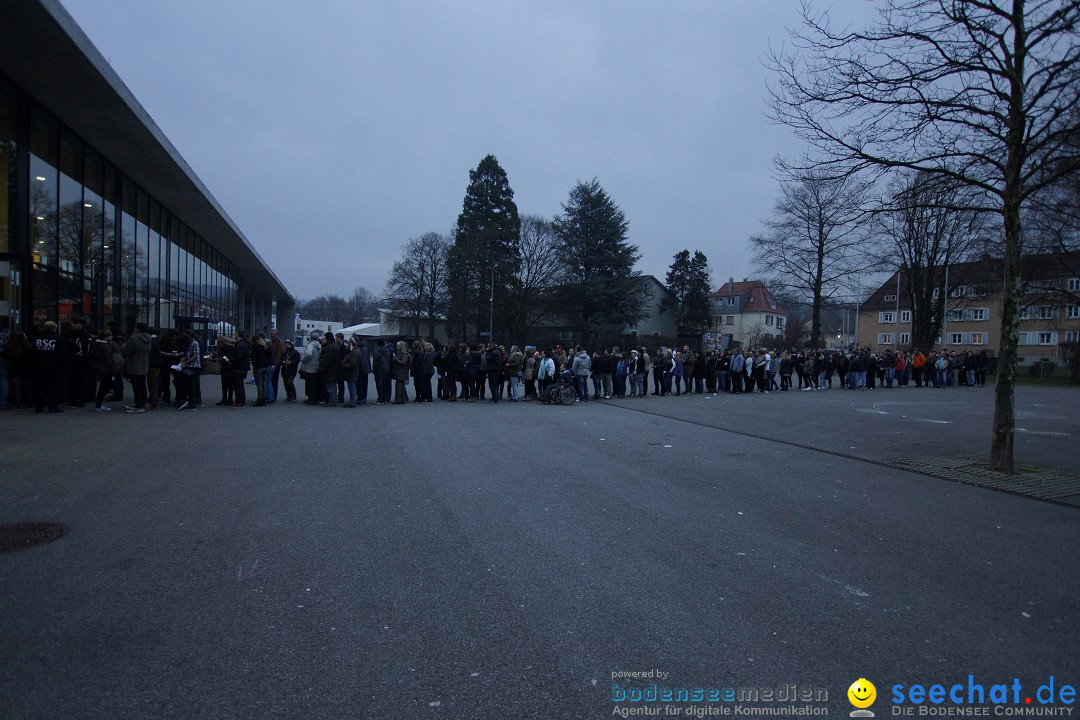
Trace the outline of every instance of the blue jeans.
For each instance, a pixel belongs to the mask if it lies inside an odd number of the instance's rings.
[[[327,394],[329,404],[334,404],[338,401],[337,392],[337,382],[324,382],[324,386]]]
[[[511,374],[509,378],[509,400],[518,400],[518,390],[520,379],[516,374]]]
[[[599,375],[592,377],[593,389],[594,390],[593,399],[597,399],[603,397],[603,376]]]
[[[268,402],[275,402],[276,398],[275,385],[273,381],[273,377],[276,369],[271,365],[267,370],[265,378],[265,400]]]
[[[253,373],[257,395],[257,401],[261,403],[266,401],[268,368],[254,368]]]
[[[728,381],[728,371],[717,371],[717,392],[725,392],[729,389],[727,387]]]
[[[588,400],[588,376],[582,375],[574,376],[577,388],[579,400]]]
[[[353,380],[345,380],[345,385],[350,397],[349,403],[355,405],[357,400],[357,381]]]

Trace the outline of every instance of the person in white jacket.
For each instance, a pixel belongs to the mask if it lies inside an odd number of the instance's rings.
[[[299,371],[305,382],[305,393],[306,397],[305,404],[314,405],[318,403],[320,398],[319,385],[319,359],[322,347],[319,333],[312,332],[301,356]]]

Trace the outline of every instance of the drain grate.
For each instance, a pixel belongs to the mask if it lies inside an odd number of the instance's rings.
[[[1080,474],[1072,472],[1033,465],[1016,464],[1014,474],[1000,473],[987,468],[985,459],[968,456],[949,456],[945,457],[912,457],[899,459],[887,464],[903,469],[910,470],[969,484],[1026,495],[1046,500],[1064,501],[1068,498],[1080,497]]]
[[[64,525],[53,523],[21,523],[17,524],[0,525],[0,553],[12,552],[47,543],[57,539],[63,535],[66,529]]]

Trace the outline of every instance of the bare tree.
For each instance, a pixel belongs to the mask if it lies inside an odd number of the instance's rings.
[[[972,259],[973,254],[984,247],[986,239],[986,215],[967,209],[971,202],[963,196],[963,189],[949,179],[924,173],[902,173],[894,183],[884,210],[876,216],[874,225],[884,243],[883,253],[894,259],[893,265],[899,264],[908,306],[912,309],[912,346],[925,349],[932,347],[943,328],[946,297],[953,288],[946,287],[949,265]],[[956,287],[961,279],[954,274],[952,285]]]
[[[331,294],[318,296],[309,300],[299,300],[296,305],[296,312],[305,318],[322,321],[339,322],[346,322],[348,310],[348,304],[346,300],[338,295]]]
[[[379,321],[379,308],[378,298],[366,288],[357,286],[348,300],[348,315],[346,325],[356,325],[362,323]]]
[[[802,171],[781,181],[781,196],[775,205],[774,217],[766,221],[767,231],[750,239],[756,269],[765,275],[769,286],[803,299],[811,308],[811,347],[821,347],[821,310],[826,301],[842,291],[850,278],[866,271],[876,260],[865,238],[865,186],[852,177],[831,178],[811,171]]]
[[[778,78],[771,90],[773,115],[810,143],[816,162],[836,174],[870,168],[882,172],[903,167],[944,176],[981,194],[981,202],[973,208],[1000,215],[1004,233],[1004,296],[990,464],[993,469],[1012,472],[1015,415],[1014,394],[1019,309],[1022,295],[1021,258],[1023,247],[1021,208],[1043,189],[1080,169],[1080,154],[1067,142],[1076,125],[1075,107],[1080,96],[1080,3],[1075,0],[885,0],[879,20],[866,30],[834,30],[827,13],[816,13],[807,2],[802,6],[802,29],[792,32],[792,46],[771,52],[768,64]]]
[[[551,315],[553,308],[551,292],[557,282],[560,267],[555,250],[558,240],[551,221],[535,215],[522,215],[521,219],[520,264],[511,277],[508,288],[506,316],[510,336],[516,338],[528,337],[532,329]]]
[[[394,263],[386,288],[386,299],[388,307],[402,319],[412,323],[414,336],[419,337],[422,318],[427,317],[428,336],[434,336],[436,324],[446,311],[447,301],[447,253],[451,244],[447,237],[430,231],[418,238],[410,239],[403,248],[401,259]]]

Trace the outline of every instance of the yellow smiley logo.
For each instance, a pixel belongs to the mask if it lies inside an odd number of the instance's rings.
[[[862,709],[866,708],[873,704],[876,698],[876,688],[872,683],[864,678],[860,678],[848,688],[848,699],[854,707]]]

